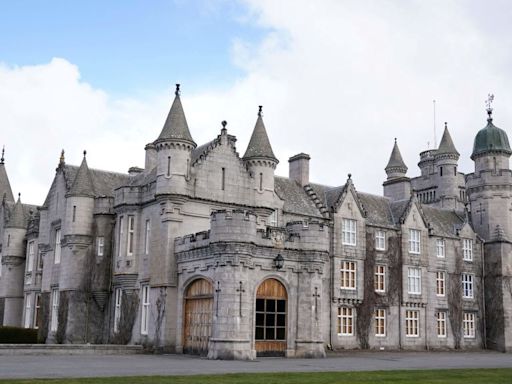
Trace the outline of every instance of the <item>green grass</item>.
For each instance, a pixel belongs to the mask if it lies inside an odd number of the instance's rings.
[[[209,375],[179,376],[149,376],[94,378],[64,379],[5,380],[0,380],[0,384],[11,383],[42,383],[47,384],[56,383],[79,384],[133,384],[188,384],[192,383],[211,384],[302,384],[314,384],[355,383],[359,384],[382,383],[411,383],[416,384],[429,383],[458,384],[483,383],[487,384],[502,383],[508,384],[512,383],[512,368],[508,369],[432,370],[388,371],[364,372],[340,372],[276,373],[256,373]]]

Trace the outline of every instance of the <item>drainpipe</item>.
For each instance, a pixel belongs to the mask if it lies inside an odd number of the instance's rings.
[[[329,301],[329,343],[331,350],[334,350],[333,343],[333,322],[332,305],[334,294],[334,275],[335,271],[334,252],[334,216],[335,215],[331,214],[331,222],[329,226],[330,232],[329,256],[330,268],[330,278]]]
[[[402,250],[403,246],[402,241],[402,233],[401,231],[397,234],[399,246],[399,267],[401,279],[401,283],[399,288],[398,297],[398,329],[399,333],[398,338],[398,345],[400,351],[402,348],[402,328],[401,313],[402,303],[403,281],[403,262],[402,258],[403,258]]]
[[[481,291],[482,309],[482,313],[483,335],[483,348],[487,350],[486,328],[486,324],[485,291],[485,273],[484,250],[484,243],[482,240],[480,243],[481,254],[480,252],[481,258],[482,275],[481,279],[482,283],[481,284],[482,288]]]

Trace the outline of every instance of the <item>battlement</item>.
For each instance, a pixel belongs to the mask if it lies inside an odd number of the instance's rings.
[[[175,238],[175,251],[178,252],[201,247],[207,246],[210,242],[210,230],[206,231],[203,231],[192,234],[187,235],[180,237]]]

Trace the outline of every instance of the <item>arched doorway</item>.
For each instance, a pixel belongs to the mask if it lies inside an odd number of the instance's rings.
[[[256,306],[255,311],[256,315],[255,324],[255,347],[257,356],[284,356],[286,349],[287,309],[287,294],[286,289],[282,283],[275,279],[270,279],[264,280],[258,288],[256,296]]]
[[[213,287],[211,283],[205,279],[197,279],[188,286],[185,293],[184,314],[184,340],[183,349],[184,353],[206,355],[208,351],[208,342],[211,335],[212,322],[213,296]]]

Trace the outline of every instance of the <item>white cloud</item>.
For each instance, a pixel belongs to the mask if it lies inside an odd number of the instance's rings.
[[[417,175],[418,153],[433,143],[432,99],[437,99],[437,139],[442,136],[442,122],[447,120],[456,146],[461,154],[460,169],[469,173],[472,169],[470,156],[474,135],[485,123],[484,99],[489,91],[496,94],[495,124],[503,128],[512,127],[512,98],[510,73],[512,28],[506,16],[511,8],[506,2],[485,7],[485,15],[477,2],[457,1],[317,1],[296,0],[292,1],[246,0],[248,12],[239,19],[266,28],[269,32],[259,44],[250,44],[233,36],[233,63],[247,71],[245,75],[223,89],[213,88],[206,84],[199,94],[187,94],[187,85],[183,84],[183,103],[194,139],[200,144],[215,137],[220,132],[220,120],[228,120],[228,132],[237,136],[239,153],[243,155],[256,118],[258,104],[264,105],[265,122],[275,153],[281,161],[277,173],[287,175],[287,158],[300,151],[311,154],[311,181],[334,185],[343,184],[350,171],[359,190],[380,193],[386,165],[394,137],[398,137],[400,147],[411,177]],[[27,202],[42,203],[55,169],[61,148],[65,148],[67,162],[79,164],[83,148],[88,150],[88,163],[93,167],[122,171],[133,165],[143,165],[143,145],[157,137],[172,99],[171,89],[135,99],[116,99],[84,82],[75,66],[63,59],[53,59],[50,63],[37,66],[16,67],[0,66],[0,124],[7,150],[6,161],[14,192],[21,191]]]

